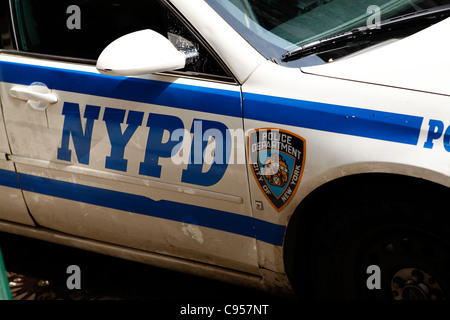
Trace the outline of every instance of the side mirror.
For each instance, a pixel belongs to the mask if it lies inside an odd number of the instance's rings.
[[[168,39],[156,32],[151,30],[142,30],[125,35],[119,38],[106,47],[100,55],[97,61],[97,70],[101,73],[109,75],[126,76],[135,76],[185,68],[186,58],[185,54],[177,50]]]

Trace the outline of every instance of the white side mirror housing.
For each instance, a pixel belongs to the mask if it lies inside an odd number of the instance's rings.
[[[167,38],[152,30],[142,30],[125,35],[119,38],[106,47],[100,55],[97,61],[97,70],[101,73],[109,75],[124,76],[137,76],[159,72],[170,71],[184,68],[186,61],[185,54],[177,50]]]

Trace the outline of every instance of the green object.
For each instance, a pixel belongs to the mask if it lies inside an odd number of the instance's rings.
[[[8,280],[5,267],[0,249],[0,300],[12,300],[11,294],[10,292]]]

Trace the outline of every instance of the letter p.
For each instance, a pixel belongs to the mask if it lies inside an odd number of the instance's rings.
[[[429,128],[427,140],[424,145],[424,148],[427,148],[432,149],[434,145],[433,141],[440,138],[442,136],[444,129],[444,123],[440,121],[436,120],[430,120],[429,123]]]

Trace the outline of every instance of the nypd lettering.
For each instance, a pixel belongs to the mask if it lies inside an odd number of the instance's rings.
[[[293,197],[297,189],[302,176],[305,158],[305,152],[306,144],[304,139],[290,132],[284,130],[268,128],[255,130],[249,133],[248,143],[251,167],[254,176],[261,190],[267,199],[277,211],[281,211]]]
[[[77,103],[64,102],[62,113],[64,120],[61,142],[61,146],[57,151],[57,159],[71,162],[73,151],[80,164],[89,165],[92,137],[96,121],[103,121],[106,128],[111,146],[110,154],[105,156],[105,168],[119,171],[126,172],[128,167],[128,160],[124,156],[126,147],[139,127],[145,126],[149,128],[146,146],[143,156],[143,160],[139,165],[139,174],[144,176],[160,178],[162,166],[158,163],[160,158],[170,158],[178,152],[182,146],[187,132],[192,138],[189,161],[181,176],[181,182],[204,186],[212,186],[221,180],[225,173],[228,166],[231,147],[229,129],[222,123],[210,120],[194,119],[190,132],[186,130],[181,119],[172,115],[150,113],[146,122],[144,124],[144,112],[129,110],[126,116],[127,110],[105,107],[102,120],[100,117],[101,106],[87,105],[82,116]],[[212,161],[208,163],[209,169],[205,171],[204,167],[206,150],[211,139],[215,140],[215,150]],[[166,132],[170,133],[169,138],[163,137]]]

